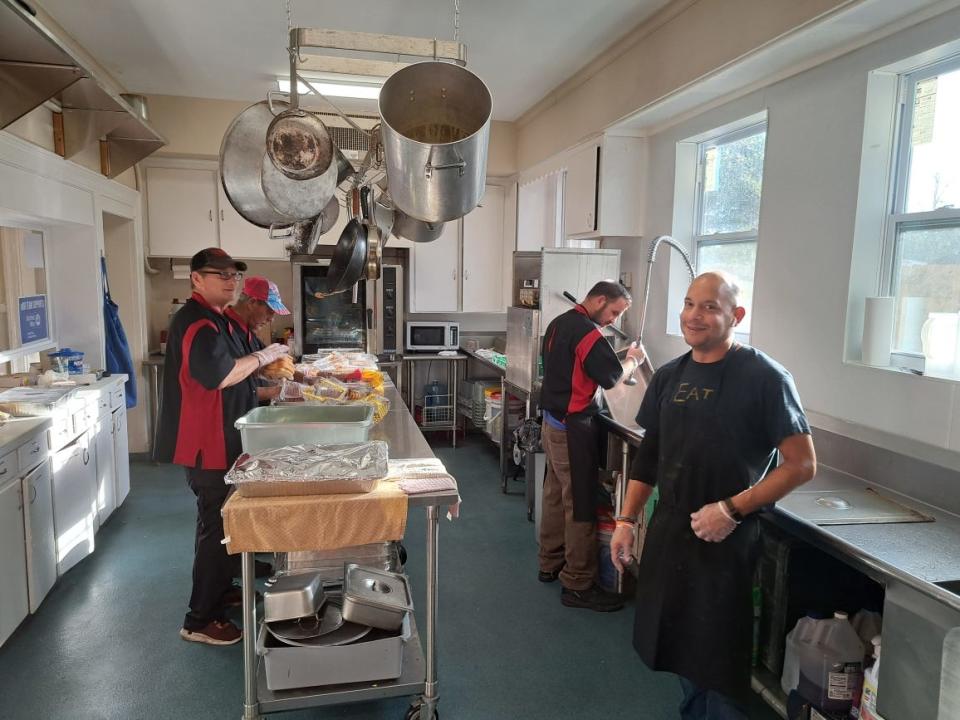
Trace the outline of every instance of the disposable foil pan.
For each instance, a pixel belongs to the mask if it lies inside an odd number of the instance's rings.
[[[413,609],[413,605],[408,578],[403,575],[360,566],[352,563],[346,563],[344,569],[343,596],[342,614],[345,620],[359,624],[386,630],[395,630],[402,625],[405,615]]]
[[[324,597],[320,576],[316,573],[280,576],[263,592],[264,606],[264,619],[268,622],[275,622],[315,616],[323,601]]]

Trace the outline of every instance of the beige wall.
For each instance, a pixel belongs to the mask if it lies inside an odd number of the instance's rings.
[[[759,48],[765,44],[827,13],[860,0],[676,0],[537,104],[517,121],[517,162],[519,169],[526,169],[556,153],[572,146],[628,115]]]
[[[150,123],[168,140],[168,144],[160,152],[164,154],[199,157],[218,157],[222,138],[231,121],[244,109],[254,102],[218,100],[164,95],[151,95],[149,101]],[[488,176],[503,177],[511,175],[516,171],[516,130],[512,123],[492,122],[488,158]]]

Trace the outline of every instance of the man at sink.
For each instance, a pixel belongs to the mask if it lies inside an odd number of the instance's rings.
[[[539,581],[549,583],[559,578],[562,586],[561,601],[565,606],[604,612],[620,610],[623,603],[619,595],[605,591],[597,584],[598,554],[596,541],[595,502],[598,484],[599,440],[596,415],[600,409],[598,387],[612,388],[624,374],[625,369],[599,330],[614,322],[630,306],[631,296],[619,282],[601,280],[576,307],[554,318],[545,330],[542,349],[544,375],[540,401],[543,412],[542,441],[547,461],[539,538]],[[626,370],[632,373],[644,356],[638,347],[627,349]]]
[[[626,494],[611,543],[612,562],[621,569],[633,551],[636,520],[656,486],[660,498],[646,534],[639,570],[633,646],[650,669],[679,674],[683,697],[679,713],[684,720],[747,720],[742,704],[749,693],[752,638],[752,579],[759,543],[759,527],[755,512],[772,504],[814,476],[817,464],[809,426],[791,375],[768,355],[735,341],[735,330],[745,316],[735,279],[724,273],[710,272],[698,276],[688,288],[680,318],[682,334],[691,351],[661,367],[653,376],[636,420],[646,433],[632,465]],[[777,450],[783,462],[776,466]]]

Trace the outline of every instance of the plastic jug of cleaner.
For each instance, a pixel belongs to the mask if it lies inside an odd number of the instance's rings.
[[[783,669],[781,680],[781,686],[785,694],[789,695],[791,691],[797,689],[799,681],[799,656],[801,643],[810,643],[818,623],[823,619],[812,611],[808,611],[807,615],[799,619],[796,625],[786,636]]]
[[[865,671],[859,713],[860,720],[884,720],[876,711],[878,679],[881,650],[881,635],[876,635],[871,641],[873,648],[873,664]]]
[[[800,670],[798,686],[799,693],[819,709],[827,712],[848,713],[853,703],[853,698],[860,695],[862,690],[864,649],[863,644],[850,623],[846,613],[837,611],[832,619],[819,621],[809,642],[801,643],[799,650]]]
[[[875,636],[882,634],[882,615],[878,612],[866,609],[861,609],[851,618],[851,624],[863,643],[866,651],[869,655],[865,659],[868,664],[871,660],[872,640]]]

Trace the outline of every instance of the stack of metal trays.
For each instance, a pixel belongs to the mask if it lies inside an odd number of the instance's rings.
[[[274,565],[278,572],[284,574],[296,574],[311,572],[319,574],[324,585],[340,584],[343,580],[345,563],[353,563],[382,571],[397,572],[402,570],[398,542],[383,542],[324,551],[302,551],[276,554]]]
[[[320,574],[306,573],[282,576],[273,580],[264,594],[264,622],[258,635],[257,651],[263,657],[267,686],[271,691],[337,684],[378,681],[399,678],[402,672],[403,645],[411,636],[410,613],[412,609],[409,584],[406,576],[348,564],[340,569],[344,577],[343,594],[323,593]]]

